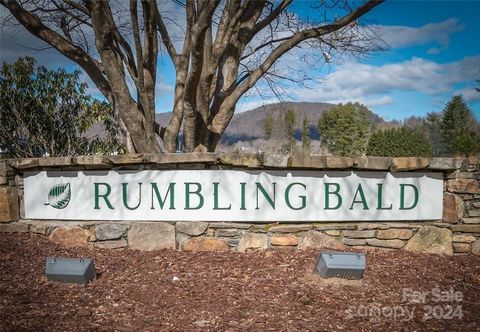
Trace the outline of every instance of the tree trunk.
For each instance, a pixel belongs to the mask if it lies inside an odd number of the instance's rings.
[[[146,119],[138,108],[137,103],[132,103],[128,109],[124,108],[119,111],[121,118],[127,127],[134,150],[135,151],[128,151],[129,153],[133,152],[140,153],[161,153],[160,147],[152,128],[147,131]]]

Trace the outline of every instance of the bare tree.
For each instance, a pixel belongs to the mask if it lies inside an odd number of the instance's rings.
[[[320,1],[314,9],[322,13],[324,18],[316,21],[302,21],[294,11],[289,10],[292,0],[267,1],[263,0],[185,0],[174,0],[174,5],[184,11],[185,22],[182,26],[181,45],[173,36],[170,19],[164,12],[165,4],[150,0],[131,0],[125,9],[125,3],[103,0],[0,0],[0,4],[9,10],[14,20],[22,25],[31,33],[49,44],[83,68],[101,92],[111,103],[132,144],[130,152],[161,152],[155,135],[161,136],[166,152],[174,152],[182,126],[186,151],[214,151],[235,111],[235,106],[239,99],[262,79],[274,91],[278,80],[294,80],[275,66],[278,60],[289,51],[299,47],[309,48],[325,62],[329,62],[333,53],[358,56],[379,49],[378,37],[360,22],[360,18],[383,1],[366,1],[354,9],[347,0]],[[169,125],[164,129],[155,122],[155,89],[158,57],[164,50],[173,62],[176,72],[173,113]]]

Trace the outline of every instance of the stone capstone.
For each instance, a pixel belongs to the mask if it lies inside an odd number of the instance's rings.
[[[444,228],[440,228],[432,226],[422,226],[417,232],[408,242],[405,247],[405,250],[414,252],[418,252],[438,254],[453,255],[452,238],[453,238],[452,233],[450,230]]]
[[[354,161],[354,167],[358,169],[381,170],[389,170],[390,167],[392,163],[392,158],[388,157],[357,157]]]
[[[218,156],[218,163],[235,166],[241,166],[249,168],[257,168],[262,166],[262,156],[259,154],[243,154],[230,153],[226,154],[222,154]]]
[[[210,237],[195,237],[186,240],[182,242],[181,246],[181,250],[184,251],[200,252],[203,251],[228,251],[229,249],[228,240],[226,240]]]
[[[95,227],[95,229],[96,239],[100,241],[109,240],[114,240],[118,239],[124,235],[127,229],[127,225],[125,224],[100,224]]]
[[[72,163],[72,158],[70,157],[43,157],[38,159],[39,166],[44,167],[57,167],[61,166],[65,167],[66,166],[70,166]]]
[[[302,153],[298,153],[293,155],[290,159],[290,167],[297,168],[307,168],[322,169],[327,168],[326,160],[326,156],[322,155],[306,154]]]
[[[76,156],[72,158],[72,164],[75,165],[87,166],[91,166],[92,167],[87,167],[85,168],[90,168],[106,166],[110,164],[109,163],[105,156],[99,155],[87,155],[83,156]]]
[[[130,165],[143,163],[144,159],[142,154],[132,153],[128,153],[130,154],[120,155],[111,155],[105,156],[105,160],[106,158],[110,164],[111,163],[115,165]]]
[[[39,167],[39,158],[17,158],[13,159],[8,159],[8,164],[11,168],[16,169],[26,169],[35,168]]]
[[[264,234],[254,233],[242,233],[242,234],[239,241],[237,249],[240,252],[244,252],[250,249],[266,249],[268,246],[268,236]]]
[[[89,236],[88,231],[80,227],[76,226],[77,227],[66,228],[62,228],[58,227],[53,230],[49,237],[50,240],[56,243],[66,247],[87,246]]]
[[[132,225],[128,232],[128,241],[130,249],[135,249],[143,251],[148,251],[164,249],[176,249],[175,228],[173,225],[167,223],[161,222],[141,223],[137,222],[132,224]]]
[[[461,167],[463,163],[464,159],[458,158],[441,158],[435,157],[437,158],[431,158],[430,160],[429,169],[438,170],[455,170],[461,168]]]
[[[198,236],[204,233],[208,227],[208,223],[204,222],[195,222],[191,221],[193,222],[177,222],[175,226],[177,231],[191,236]]]
[[[341,240],[335,237],[327,235],[323,233],[316,231],[311,230],[305,233],[304,237],[300,244],[299,249],[303,250],[310,249],[316,249],[327,248],[337,250],[343,250],[345,247],[341,241]]]
[[[326,167],[330,169],[340,169],[351,168],[354,164],[354,159],[351,157],[330,156],[329,156],[326,156],[325,163],[326,161]]]
[[[172,153],[150,154],[144,154],[143,157],[144,162],[154,164],[161,165],[196,164],[214,164],[217,159],[217,155],[214,153],[199,153],[196,152],[192,153]]]
[[[397,157],[392,159],[392,165],[390,169],[393,171],[403,171],[420,169],[424,169],[428,167],[429,165],[429,161],[427,158],[415,157]]]
[[[263,159],[263,166],[265,167],[278,168],[284,168],[288,167],[289,155],[268,153],[268,152],[264,154]]]

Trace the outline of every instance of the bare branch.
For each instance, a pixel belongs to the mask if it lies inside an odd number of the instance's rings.
[[[177,51],[176,51],[164,22],[164,21],[155,1],[154,7],[156,19],[156,21],[162,40],[162,41],[168,52],[172,61],[176,64],[178,60]]]
[[[277,60],[288,51],[297,45],[306,40],[320,37],[326,34],[339,30],[357,19],[367,12],[380,4],[384,0],[371,0],[345,16],[331,24],[299,31],[276,47],[260,66],[252,72],[248,80],[239,85],[232,95],[233,101],[236,102],[240,97],[244,93],[255,84],[258,80],[273,64]]]
[[[21,7],[17,1],[13,0],[0,0],[0,4],[7,8],[17,20],[19,22],[31,33],[51,45],[62,54],[80,65],[87,73],[95,83],[104,96],[111,101],[112,99],[112,90],[110,84],[103,74],[93,58],[80,47],[74,44],[49,28],[36,16]]]
[[[140,35],[138,21],[138,17],[137,0],[130,0],[130,14],[132,22],[132,31],[134,39],[135,51],[137,59],[137,65],[139,69],[138,72],[138,85],[140,90],[144,90],[144,85],[143,70],[139,68],[141,68],[143,61],[143,52],[142,48]]]

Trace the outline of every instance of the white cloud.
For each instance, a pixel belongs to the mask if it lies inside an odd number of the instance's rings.
[[[466,88],[458,90],[453,93],[453,95],[462,95],[466,102],[469,102],[480,101],[480,92],[476,90],[476,89],[472,87],[473,88]]]
[[[478,68],[480,68],[480,56],[465,58],[459,61],[443,64],[437,63],[433,61],[415,57],[410,60],[404,62],[374,66],[366,64],[350,63],[338,66],[335,72],[326,76],[325,80],[317,85],[312,89],[290,88],[288,91],[294,99],[304,101],[320,101],[336,103],[351,101],[359,101],[371,106],[378,106],[388,104],[393,102],[392,98],[387,95],[393,91],[403,91],[418,92],[433,96],[454,92],[456,84],[464,83],[469,84],[474,82],[478,77]],[[466,97],[474,98],[476,97],[466,90]]]
[[[430,48],[427,52],[427,54],[432,55],[438,54],[442,51],[437,47],[432,47],[434,48]]]
[[[417,45],[425,45],[433,42],[444,48],[448,47],[450,40],[450,35],[456,32],[462,31],[465,27],[465,25],[460,23],[456,18],[451,18],[444,21],[436,23],[430,23],[417,28],[418,27],[400,26],[376,26],[382,38],[393,48],[399,48]]]
[[[358,101],[363,103],[370,107],[374,107],[387,105],[392,104],[394,103],[394,99],[390,96],[385,96],[387,95],[376,98],[368,98],[363,101]]]
[[[174,86],[166,83],[163,81],[157,81],[156,84],[156,95],[157,97],[165,95],[173,92],[174,90]]]

